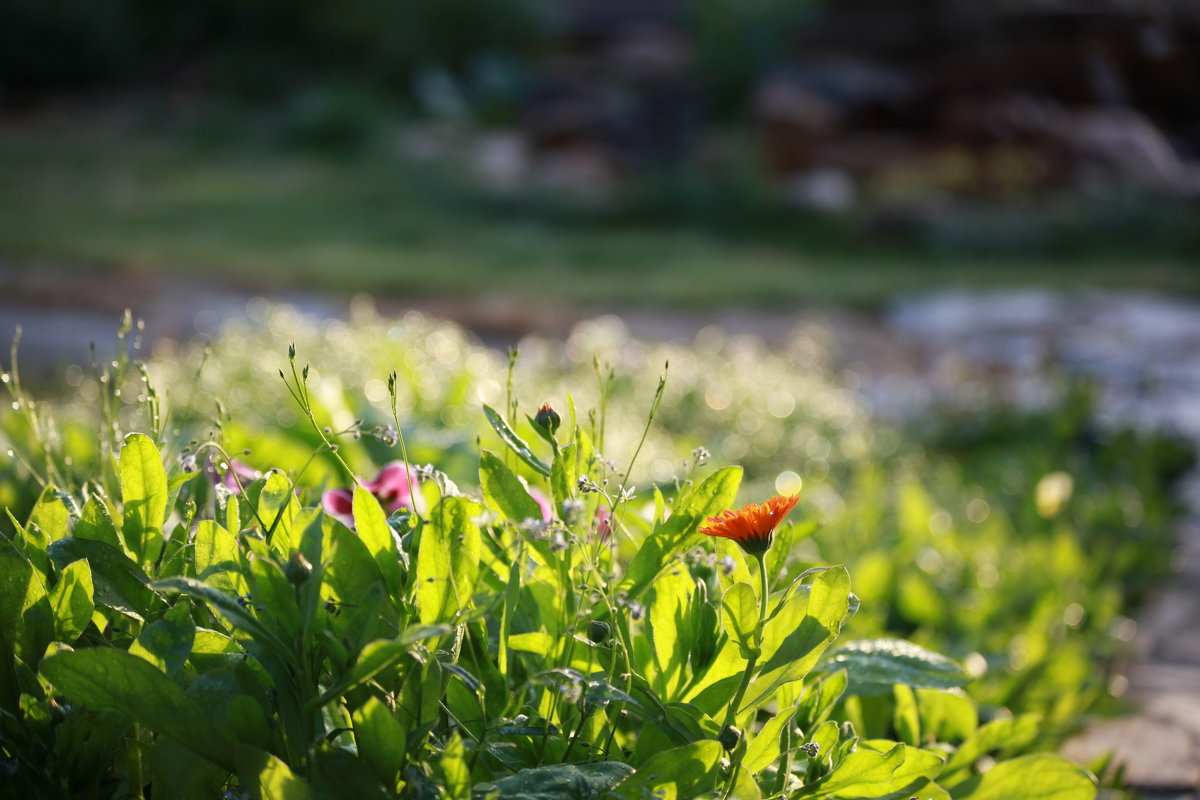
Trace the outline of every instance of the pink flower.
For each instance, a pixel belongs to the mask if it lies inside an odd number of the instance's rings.
[[[546,496],[536,489],[527,486],[526,488],[529,495],[538,505],[541,511],[543,521],[550,521],[553,517],[554,511],[550,501]]]
[[[239,480],[241,485],[248,484],[264,476],[262,472],[237,459],[230,459],[222,473],[210,457],[203,469],[207,477],[214,485],[220,484],[235,494],[240,493]]]
[[[407,467],[402,461],[394,461],[384,466],[374,480],[361,482],[361,485],[373,494],[387,513],[403,508],[413,508],[414,492],[417,482],[415,470]],[[339,488],[325,491],[322,496],[322,506],[325,512],[341,521],[349,527],[353,528],[353,490],[345,488]]]
[[[601,506],[596,509],[594,520],[596,527],[596,537],[602,542],[608,542],[611,536],[612,530],[612,524],[611,513],[609,509]]]

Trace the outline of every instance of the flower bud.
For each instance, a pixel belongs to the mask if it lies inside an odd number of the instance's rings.
[[[735,749],[741,740],[742,734],[739,729],[732,725],[726,725],[722,730],[718,737],[718,741],[725,751],[731,752]]]
[[[549,403],[544,403],[534,417],[534,421],[540,426],[548,431],[552,434],[555,434],[560,425],[561,421],[560,415],[553,409]]]
[[[294,553],[284,566],[283,571],[286,578],[290,583],[296,586],[300,586],[308,580],[313,571],[313,567],[301,552]]]
[[[591,641],[598,644],[606,641],[611,636],[611,628],[607,623],[597,620],[590,620],[587,626],[587,638]]]

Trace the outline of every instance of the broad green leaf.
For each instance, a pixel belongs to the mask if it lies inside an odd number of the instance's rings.
[[[445,792],[446,800],[471,800],[471,788],[470,771],[467,764],[466,751],[460,735],[456,732],[447,740],[439,764],[439,770],[443,778],[443,788]]]
[[[593,800],[616,788],[634,772],[633,768],[623,763],[611,761],[575,765],[567,764],[530,768],[487,783],[476,784],[475,790],[481,797],[497,797],[501,800]]]
[[[92,496],[84,505],[79,519],[76,523],[72,534],[75,538],[80,539],[99,541],[118,549],[124,547],[107,507],[103,501],[97,496]]]
[[[288,662],[292,657],[291,648],[281,639],[261,623],[245,608],[240,605],[236,599],[192,578],[173,578],[155,583],[155,588],[161,591],[178,592],[203,601],[212,609],[234,626],[250,636],[256,642],[271,649],[276,656]]]
[[[970,681],[970,677],[961,666],[946,657],[904,640],[883,638],[853,642],[837,649],[819,669],[823,671],[847,670],[851,681],[850,692],[857,694],[877,694],[890,692],[892,684],[901,684],[917,688],[947,689],[962,686]]]
[[[321,558],[326,562],[322,585],[325,598],[358,606],[362,606],[376,584],[381,584],[383,579],[378,566],[364,542],[356,535],[335,519],[323,515],[318,522],[321,533]]]
[[[48,550],[49,557],[59,571],[65,569],[67,565],[81,559],[86,559],[91,567],[94,590],[94,601],[135,619],[142,620],[147,616],[155,598],[149,587],[149,580],[140,567],[120,550],[102,542],[71,537],[54,542]]]
[[[777,714],[765,723],[760,731],[750,741],[742,761],[742,765],[753,774],[759,772],[772,764],[781,755],[780,738],[785,727],[791,720],[795,712],[794,707]]]
[[[160,619],[147,625],[142,631],[138,638],[129,648],[129,652],[144,659],[169,675],[174,675],[187,660],[191,653],[196,631],[190,616],[190,604],[185,600],[181,600]]]
[[[162,735],[171,738],[229,770],[234,768],[233,745],[217,733],[203,713],[172,680],[151,664],[124,651],[108,648],[93,648],[84,650],[59,652],[42,660],[41,671],[57,690],[74,702],[86,705],[94,710],[120,713]]]
[[[249,588],[243,570],[241,550],[233,534],[213,520],[203,520],[198,523],[193,541],[194,551],[193,564],[196,578],[224,592],[238,596],[247,595]]]
[[[947,763],[940,782],[949,787],[953,786],[952,773],[969,767],[982,756],[992,751],[1010,749],[1023,746],[1033,741],[1040,731],[1041,719],[1039,715],[1030,713],[1010,718],[995,720],[983,726],[961,744]]]
[[[401,770],[405,762],[407,744],[403,728],[397,723],[391,710],[375,696],[370,696],[362,706],[352,712],[355,741],[359,751],[385,787],[394,790]]]
[[[159,737],[150,752],[149,762],[154,800],[211,800],[221,795],[225,785],[230,780],[228,772],[190,749],[167,737]]]
[[[826,570],[814,579],[809,596],[807,613],[803,621],[781,644],[763,665],[747,691],[743,709],[764,703],[779,687],[789,682],[801,679],[809,672],[825,650],[837,636],[849,609],[850,580],[845,568],[840,566]]]
[[[0,645],[7,644],[24,663],[36,664],[54,634],[54,622],[49,600],[41,576],[29,561],[9,546],[0,546]],[[0,649],[0,658],[12,658]]]
[[[352,504],[355,526],[357,534],[378,567],[388,591],[394,598],[400,596],[403,580],[403,572],[400,565],[400,557],[392,531],[387,522],[387,516],[377,500],[368,490],[361,486],[355,486]]]
[[[94,613],[93,586],[91,569],[86,559],[70,563],[59,575],[58,582],[50,589],[49,598],[54,617],[55,634],[59,640],[68,643],[74,642],[86,628]]]
[[[706,518],[717,514],[734,503],[742,475],[741,467],[727,467],[716,471],[698,484],[689,492],[679,499],[670,517],[647,537],[628,566],[621,588],[630,598],[636,598],[646,589],[672,556],[687,549],[697,536],[696,532]]]
[[[309,707],[318,707],[346,693],[369,680],[404,656],[408,651],[407,644],[391,639],[380,639],[368,643],[362,650],[349,673],[333,684],[320,696],[309,702]]]
[[[723,609],[728,628],[738,642],[745,648],[754,646],[753,636],[758,620],[759,604],[752,586],[744,582],[739,582],[726,591],[722,599]]]
[[[954,790],[955,800],[1090,800],[1096,796],[1097,787],[1094,778],[1084,769],[1056,755],[1040,753],[1001,762],[985,773],[962,784]]]
[[[860,798],[864,800],[904,800],[918,794],[925,800],[927,783],[940,772],[944,763],[944,758],[939,754],[914,747],[905,747],[903,763],[896,769],[889,780],[875,785],[861,784],[837,792],[838,796]],[[896,746],[894,742],[879,740],[866,742],[865,746],[877,752],[888,752]]]
[[[866,749],[860,749],[847,755],[826,779],[820,783],[813,797],[831,795],[849,798],[870,796],[862,792],[890,788],[894,773],[905,761],[905,745],[896,744],[884,754]]]
[[[316,800],[316,794],[306,782],[294,774],[285,762],[268,752],[245,746],[237,748],[237,771],[242,787],[249,789],[254,800]]]
[[[317,747],[306,774],[308,780],[318,797],[339,800],[345,798],[355,800],[395,800],[395,793],[384,788],[367,764],[350,749],[325,742]]]
[[[135,561],[143,565],[152,564],[157,558],[163,543],[163,525],[167,510],[168,482],[159,452],[153,441],[141,433],[127,436],[120,452],[119,466],[123,508],[123,538]]]
[[[189,684],[186,690],[187,697],[201,709],[218,734],[227,740],[269,749],[273,747],[277,736],[266,710],[270,702],[257,676],[247,662],[230,662],[202,673]]]
[[[917,689],[917,695],[922,727],[926,734],[944,742],[959,742],[973,735],[978,728],[978,711],[973,701],[961,690],[945,690]]]
[[[649,600],[646,630],[652,646],[653,667],[646,670],[653,686],[665,699],[676,699],[675,692],[684,680],[689,648],[688,643],[695,637],[689,629],[690,619],[688,612],[691,596],[695,591],[695,584],[685,567],[681,567],[661,573],[653,583]]]
[[[482,546],[480,531],[473,519],[478,513],[477,507],[467,499],[459,497],[445,497],[438,505],[422,529],[416,568],[416,600],[419,622],[425,624],[450,621],[457,612],[467,606],[475,590],[475,581],[478,575]]]
[[[542,520],[542,510],[519,480],[498,457],[485,449],[480,456],[480,484],[485,500],[511,522],[518,524],[527,519]]]
[[[921,737],[920,719],[915,695],[911,687],[903,684],[894,684],[893,689],[894,704],[893,721],[893,726],[899,738],[904,742],[915,747],[919,746]]]
[[[720,771],[717,766],[723,754],[720,744],[712,740],[695,742],[658,753],[640,766],[634,774],[619,785],[614,791],[616,796],[630,800],[641,800],[645,797],[660,796],[669,800],[683,800],[697,797],[713,789],[720,777]]]
[[[552,652],[555,637],[543,632],[530,632],[526,633],[514,634],[509,635],[508,649],[516,651],[544,654],[548,654]]]
[[[259,621],[280,632],[285,641],[300,638],[303,622],[295,588],[287,579],[280,564],[265,553],[265,547],[259,552],[252,552],[247,559],[250,584],[250,594],[259,612]]]
[[[540,474],[546,477],[550,477],[550,467],[534,453],[526,442],[514,432],[502,416],[489,406],[484,403],[483,411],[490,424],[501,439],[517,456],[529,466]]]
[[[299,549],[299,531],[294,529],[293,520],[298,508],[292,483],[282,472],[272,471],[266,477],[258,497],[257,513],[262,525],[266,526],[263,535],[276,551],[286,555],[292,551]]]
[[[69,514],[67,508],[55,487],[47,484],[36,502],[26,526],[18,531],[16,543],[21,552],[29,559],[44,577],[48,574],[48,566],[45,552],[50,542],[69,536],[68,526]]]

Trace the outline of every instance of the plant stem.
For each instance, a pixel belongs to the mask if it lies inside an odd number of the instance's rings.
[[[764,628],[767,617],[769,598],[769,585],[766,569],[765,552],[754,554],[758,564],[759,580],[759,617],[755,630],[753,647],[737,691],[728,709],[724,727],[733,726],[740,706],[751,681],[763,643]],[[728,800],[739,773],[741,757],[735,755],[732,762],[729,779],[721,800]]]
[[[562,759],[562,763],[568,763],[571,754],[582,732],[584,726],[592,713],[593,709],[589,707],[582,710],[579,721],[572,735]]]
[[[759,591],[759,618],[755,628],[754,647],[748,660],[739,687],[728,709],[724,725],[733,725],[740,705],[751,681],[762,646],[763,631],[768,609],[768,581],[766,573],[765,553],[756,555],[759,571],[760,586]]]

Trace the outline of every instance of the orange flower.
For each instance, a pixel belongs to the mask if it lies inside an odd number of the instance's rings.
[[[699,532],[706,535],[730,539],[738,543],[746,553],[759,556],[770,548],[775,529],[798,502],[799,496],[793,495],[788,497],[776,496],[760,505],[749,504],[740,511],[727,510],[717,516],[709,517],[705,526]]]

